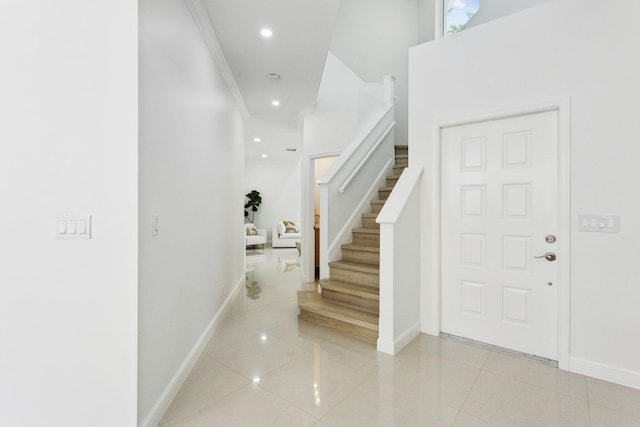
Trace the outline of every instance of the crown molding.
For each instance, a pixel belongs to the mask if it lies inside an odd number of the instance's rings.
[[[200,32],[227,85],[241,113],[246,120],[250,117],[248,110],[224,54],[208,14],[202,0],[184,0],[189,9]]]

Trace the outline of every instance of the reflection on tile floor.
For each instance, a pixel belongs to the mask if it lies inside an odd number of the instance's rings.
[[[297,249],[267,249],[247,252],[247,287],[245,293],[240,292],[161,422],[160,426],[367,426],[640,426],[640,391],[597,380],[455,341],[424,335],[418,337],[394,358],[377,352],[373,346],[298,320],[296,291],[314,287],[301,284],[301,271]]]

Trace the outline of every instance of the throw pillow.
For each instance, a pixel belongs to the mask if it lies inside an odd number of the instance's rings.
[[[290,224],[286,226],[286,233],[297,233],[297,228],[294,226]]]
[[[247,234],[247,235],[251,236],[253,235],[257,235],[257,229],[253,226],[246,228]]]
[[[287,220],[283,221],[283,222],[286,228],[286,233],[295,233],[299,232],[299,230],[295,223],[291,221],[285,221]]]
[[[285,233],[286,231],[286,227],[284,223],[283,222],[279,222],[276,227],[278,231],[278,235],[281,235]]]

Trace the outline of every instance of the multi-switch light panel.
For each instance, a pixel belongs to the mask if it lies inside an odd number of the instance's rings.
[[[619,217],[610,215],[578,215],[578,230],[581,231],[615,233],[619,233]]]
[[[56,232],[56,237],[59,239],[91,239],[91,221],[92,217],[89,215],[61,215],[57,217]]]

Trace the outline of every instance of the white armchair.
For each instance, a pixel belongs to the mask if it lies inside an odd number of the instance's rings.
[[[250,246],[254,246],[261,245],[263,248],[267,241],[267,231],[263,229],[257,229],[254,224],[248,223],[250,224],[244,224],[245,238],[246,247]],[[252,233],[252,230],[255,230],[255,234]]]
[[[272,248],[295,248],[298,246],[295,244],[300,244],[301,240],[301,234],[299,230],[296,232],[287,232],[286,227],[282,221],[273,227],[272,232]]]

